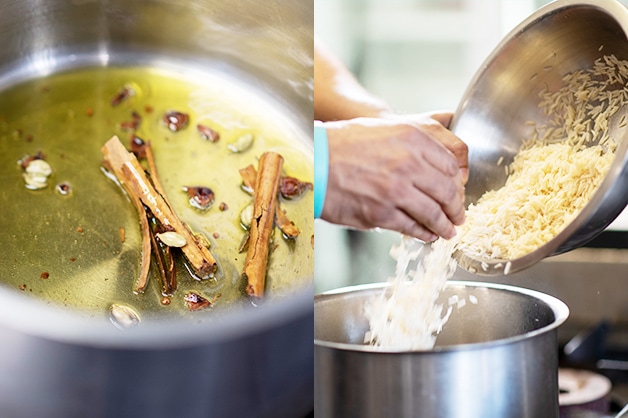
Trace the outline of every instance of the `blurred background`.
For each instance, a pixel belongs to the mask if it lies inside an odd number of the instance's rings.
[[[469,82],[486,57],[509,31],[548,1],[539,0],[315,0],[315,35],[339,56],[367,89],[386,100],[399,112],[419,112],[443,109],[454,111]],[[572,317],[587,323],[596,323],[601,319],[628,320],[628,292],[623,291],[628,284],[628,215],[625,210],[615,223],[588,247],[549,259],[524,272],[506,277],[490,278],[490,281],[520,285],[555,295],[570,305]],[[317,292],[354,284],[385,281],[394,271],[394,261],[389,255],[390,248],[399,242],[399,235],[388,231],[353,231],[316,221],[315,278]],[[457,279],[486,280],[460,271]]]
[[[540,0],[315,0],[315,35],[337,54],[369,90],[385,98],[396,109],[403,112],[427,111],[441,108],[454,110],[468,82],[488,54],[509,31],[538,8],[548,2]]]

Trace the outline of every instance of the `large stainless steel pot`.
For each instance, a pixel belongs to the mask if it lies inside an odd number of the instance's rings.
[[[383,291],[386,284],[362,285],[328,292],[315,296],[315,412],[326,418],[372,417],[471,418],[485,417],[516,418],[558,417],[558,358],[557,329],[568,317],[568,306],[553,297],[534,291],[502,285],[451,281],[443,292],[442,301],[446,307],[450,296],[467,302],[461,309],[455,307],[433,350],[410,352],[387,350],[361,344],[369,325],[364,316],[364,302]]]
[[[0,287],[0,416],[9,418],[34,417],[302,417],[313,409],[312,286],[254,310],[230,313],[218,321],[191,323],[179,320],[163,321],[120,333],[104,319],[86,318]],[[97,65],[182,63],[190,69],[210,68],[227,73],[274,99],[306,134],[311,131],[312,109],[312,1],[279,0],[258,1],[166,0],[89,0],[0,1],[3,46],[0,50],[0,89],[22,80],[75,67]]]

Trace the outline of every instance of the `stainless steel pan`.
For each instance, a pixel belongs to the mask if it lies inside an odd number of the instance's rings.
[[[103,319],[84,317],[0,286],[0,416],[13,418],[30,417],[295,417],[307,415],[313,406],[312,287],[307,285],[288,298],[280,299],[254,310],[233,312],[219,320],[198,324],[179,320],[163,321],[121,333]],[[158,65],[172,61],[196,69],[210,68],[223,72],[274,98],[304,132],[311,132],[312,98],[312,2],[283,0],[255,1],[172,0],[0,1],[0,23],[3,46],[0,50],[0,90],[20,81],[76,67],[95,65],[108,66],[134,64]]]

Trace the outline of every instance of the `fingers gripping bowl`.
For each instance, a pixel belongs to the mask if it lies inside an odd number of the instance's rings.
[[[542,111],[540,94],[545,91],[556,91],[565,85],[565,75],[593,67],[595,61],[611,56],[620,61],[628,59],[628,11],[618,1],[556,1],[538,10],[507,35],[484,62],[472,80],[459,105],[451,125],[451,130],[469,145],[469,178],[466,188],[466,204],[474,204],[485,192],[503,187],[508,176],[505,170],[522,147],[523,142],[531,136],[531,127],[546,124],[558,113]],[[512,273],[530,266],[545,257],[562,253],[583,245],[604,230],[628,204],[628,146],[625,118],[627,111],[623,104],[608,122],[608,133],[617,143],[614,158],[603,180],[588,202],[561,231],[535,250],[511,259],[480,257],[457,251],[456,257],[460,266],[476,274],[495,275]],[[599,140],[587,144],[593,146],[599,145]]]

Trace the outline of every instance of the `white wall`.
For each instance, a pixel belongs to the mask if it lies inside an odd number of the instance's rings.
[[[340,56],[370,90],[386,99],[399,111],[414,112],[446,108],[454,110],[469,80],[484,59],[507,32],[537,8],[535,0],[315,0],[315,34]]]

